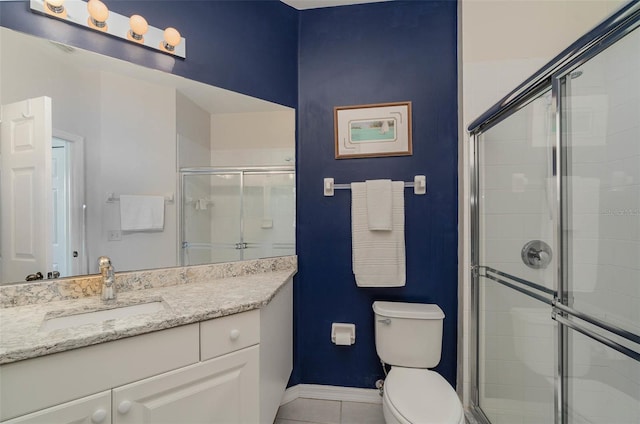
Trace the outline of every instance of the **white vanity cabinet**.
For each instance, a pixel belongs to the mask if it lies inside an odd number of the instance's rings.
[[[7,364],[0,366],[0,419],[2,424],[28,424],[83,423],[89,424],[168,423],[272,423],[292,369],[292,283],[290,279],[265,307],[206,321]]]
[[[113,390],[113,422],[118,424],[175,423],[187,424],[210,423],[257,423],[259,414],[258,395],[259,384],[258,375],[259,346],[253,346],[224,356],[124,386]]]
[[[75,424],[106,424],[111,423],[111,391],[106,391],[83,398],[20,417],[4,422],[8,424],[50,424],[54,423]]]

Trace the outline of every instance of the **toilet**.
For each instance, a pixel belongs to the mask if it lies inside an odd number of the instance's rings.
[[[429,369],[434,367],[440,362],[444,313],[437,305],[428,304],[376,301],[373,305],[375,320],[375,340],[377,353],[382,362],[392,366],[384,382],[383,407],[384,416],[386,424],[464,424],[465,420],[462,406],[456,392],[446,380],[436,372]]]

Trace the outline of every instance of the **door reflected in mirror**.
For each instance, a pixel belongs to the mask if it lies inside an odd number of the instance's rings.
[[[44,279],[96,273],[98,256],[111,256],[116,272],[168,267],[193,263],[187,257],[198,257],[197,263],[203,263],[295,254],[295,111],[290,108],[118,60],[6,29],[0,27],[0,104],[3,108],[0,180],[0,284],[24,281],[27,276],[41,273]],[[40,98],[50,98],[48,127],[38,132],[21,131],[27,126],[13,125],[22,135],[39,134],[22,145],[40,151],[42,168],[30,174],[24,168],[14,169],[19,160],[6,154],[13,139],[5,109],[16,103],[17,122],[25,124]],[[180,177],[187,169],[193,172],[229,169],[239,172],[260,168],[264,174],[243,178],[244,185],[238,189],[242,210],[234,212],[213,185],[198,197],[186,193]],[[106,202],[109,195],[164,196],[171,200],[164,202],[162,226],[149,231],[125,231],[121,230],[122,206],[119,201]],[[234,219],[246,224],[245,233],[238,231],[233,245],[236,256],[217,251],[214,245],[227,242]],[[287,184],[274,183],[278,172],[288,172]],[[199,228],[201,240],[183,237],[194,228]],[[207,253],[195,252],[195,243],[208,243]],[[189,214],[197,218],[196,223],[187,221]]]

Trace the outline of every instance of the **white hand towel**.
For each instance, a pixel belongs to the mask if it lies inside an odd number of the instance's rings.
[[[366,183],[351,183],[352,209],[352,254],[353,270],[357,285],[361,287],[397,287],[406,285],[406,267],[404,229],[404,182],[392,182],[392,231],[373,231],[369,230],[366,193]]]
[[[365,180],[366,188],[366,196],[368,220],[368,226],[369,230],[380,231],[392,231],[392,185],[391,180]]]
[[[121,224],[121,231],[162,231],[164,227],[164,196],[158,196],[120,195],[120,202]]]

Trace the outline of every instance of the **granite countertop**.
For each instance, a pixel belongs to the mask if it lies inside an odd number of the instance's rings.
[[[264,307],[297,271],[293,268],[263,272],[176,285],[143,289],[119,293],[115,304],[103,303],[99,296],[94,296],[68,300],[61,300],[15,307],[0,308],[0,365],[17,361],[133,336]],[[164,307],[161,311],[83,325],[71,328],[47,331],[42,329],[44,320],[60,316],[74,315],[85,312],[150,302],[161,301]]]

